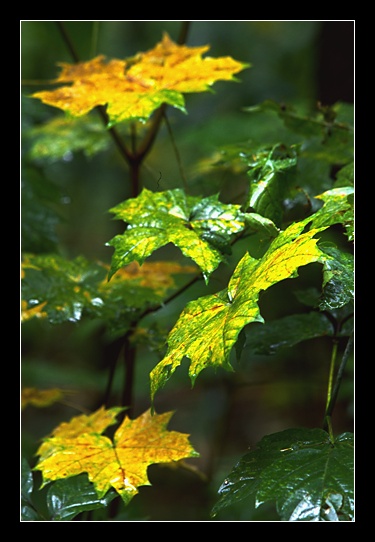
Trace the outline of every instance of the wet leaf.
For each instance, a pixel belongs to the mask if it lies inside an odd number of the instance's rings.
[[[177,189],[154,193],[144,188],[138,197],[127,200],[110,210],[115,216],[128,224],[124,234],[118,235],[106,244],[115,248],[110,273],[110,277],[120,268],[135,260],[141,264],[156,250],[167,244],[172,243],[179,248],[185,256],[193,260],[201,269],[206,280],[224,258],[223,252],[227,250],[232,235],[244,229],[245,225],[245,214],[241,213],[239,205],[224,204],[218,201],[218,195],[203,198],[187,196],[182,189]]]
[[[32,496],[34,487],[33,474],[29,465],[28,461],[24,458],[22,458],[21,463],[21,521],[36,521],[44,519],[40,515],[35,506],[33,502]]]
[[[259,227],[261,222],[255,223],[255,218],[261,216],[268,224],[264,223],[263,226],[271,230],[271,234],[274,235],[276,227],[281,225],[284,212],[284,201],[295,184],[295,167],[297,163],[298,150],[297,146],[287,146],[280,143],[269,146],[260,145],[250,142],[233,145],[221,148],[220,159],[215,165],[222,165],[246,171],[250,180],[248,197],[243,209],[251,208],[255,213],[249,215],[249,220]]]
[[[331,311],[343,307],[354,300],[354,256],[349,253],[345,253],[334,247],[324,247],[324,251],[332,257],[325,262],[323,268],[323,291],[319,301],[319,306],[320,310],[327,310]]]
[[[324,255],[316,245],[317,239],[312,238],[321,230],[315,229],[302,233],[307,222],[303,221],[291,225],[274,240],[262,258],[258,260],[247,254],[240,260],[228,284],[228,288],[216,294],[203,297],[188,303],[168,337],[168,350],[166,356],[151,372],[151,396],[153,397],[158,389],[164,385],[179,365],[185,356],[190,359],[189,375],[193,384],[199,373],[206,367],[221,367],[227,370],[233,370],[229,360],[229,355],[242,328],[252,322],[264,322],[258,307],[258,298],[261,291],[284,279],[296,277],[298,267],[317,261],[324,262]]]
[[[354,449],[353,434],[345,433],[337,437],[333,444],[326,432],[320,429],[290,429],[264,437],[254,450],[245,455],[233,469],[219,489],[220,499],[213,509],[212,514],[216,515],[221,509],[244,499],[251,495],[256,496],[256,507],[268,501],[275,501],[281,520],[288,521],[352,521],[354,517]]]
[[[43,318],[54,324],[66,321],[77,322],[84,316],[101,319],[105,321],[109,329],[117,333],[124,331],[135,315],[135,311],[143,309],[153,303],[161,303],[167,292],[176,287],[174,276],[198,272],[195,266],[183,266],[170,262],[147,262],[141,267],[135,262],[122,269],[110,283],[107,279],[109,268],[106,264],[91,262],[82,257],[69,260],[57,255],[40,255],[24,254],[22,269],[23,274],[22,283],[22,322],[36,317]]]
[[[173,431],[168,431],[167,427],[173,412],[152,415],[149,410],[134,420],[126,417],[116,431],[112,440],[102,434],[107,427],[114,424],[116,416],[125,409],[118,407],[106,410],[103,407],[91,415],[82,415],[58,426],[51,437],[44,440],[37,453],[40,457],[35,469],[41,471],[43,476],[42,487],[51,481],[67,478],[87,472],[89,480],[94,484],[98,499],[102,499],[112,487],[118,493],[126,504],[137,494],[139,486],[150,485],[147,475],[148,465],[156,463],[167,463],[198,455],[188,441],[189,435]]]
[[[306,314],[298,314],[292,315],[265,323],[254,329],[250,326],[246,331],[246,341],[243,350],[245,355],[268,355],[273,354],[281,348],[291,347],[303,341],[324,336],[329,336],[334,334],[334,330],[332,325],[325,315],[318,312],[313,312]]]
[[[313,222],[313,227],[319,227],[324,225],[328,226],[333,224],[340,223],[344,225],[347,236],[350,242],[354,240],[354,200],[353,202],[354,189],[351,185],[344,187],[338,187],[318,195],[316,197],[324,202],[323,207],[314,215]]]
[[[80,513],[87,511],[94,510],[106,507],[118,494],[113,490],[109,490],[105,496],[99,498],[93,484],[87,479],[87,475],[82,474],[63,480],[57,480],[49,489],[47,495],[47,505],[51,521],[70,521]]]
[[[83,116],[97,106],[106,106],[111,125],[129,119],[137,119],[146,120],[159,107],[164,103],[185,111],[184,93],[201,92],[206,91],[218,80],[233,80],[235,74],[250,66],[234,60],[230,57],[213,58],[209,57],[201,58],[210,46],[192,47],[176,45],[165,32],[162,40],[152,49],[144,53],[140,53],[129,59],[123,60],[114,59],[106,62],[104,56],[99,56],[91,60],[73,65],[61,63],[62,71],[54,83],[73,83],[69,86],[62,86],[54,90],[34,93],[34,97],[49,105],[60,108],[74,116]]]

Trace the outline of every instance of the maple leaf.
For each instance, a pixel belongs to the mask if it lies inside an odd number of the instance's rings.
[[[132,119],[147,120],[154,110],[164,103],[185,111],[184,93],[207,91],[211,85],[219,80],[234,80],[234,75],[250,65],[236,61],[230,57],[202,58],[202,54],[208,50],[210,46],[192,47],[175,44],[165,32],[162,39],[153,49],[144,53],[140,53],[130,59],[124,60],[113,59],[106,63],[103,55],[86,62],[81,62],[74,65],[61,62],[62,72],[54,83],[74,83],[70,86],[63,86],[52,91],[35,92],[32,96],[51,106],[57,107],[75,116],[82,116],[97,106],[106,106],[111,126],[121,121]]]
[[[199,269],[194,266],[184,266],[171,262],[147,262],[141,268],[137,262],[133,262],[119,271],[114,280],[108,282],[107,278],[109,266],[103,263],[91,262],[82,257],[71,260],[67,260],[58,255],[45,254],[41,255],[24,254],[22,265],[22,307],[21,318],[24,323],[32,318],[47,318],[52,324],[67,321],[77,322],[85,315],[90,317],[103,319],[111,331],[122,332],[134,317],[134,309],[143,309],[153,303],[160,303],[169,290],[176,287],[174,275],[196,273]],[[122,300],[120,308],[118,299]]]
[[[298,267],[317,261],[323,262],[327,256],[316,246],[317,240],[312,237],[326,227],[312,229],[306,233],[301,233],[310,219],[293,224],[275,238],[262,258],[258,260],[247,254],[240,260],[228,284],[228,288],[216,294],[205,296],[188,303],[168,337],[168,350],[166,356],[151,372],[151,395],[152,399],[159,388],[164,385],[179,365],[185,356],[191,360],[189,375],[193,384],[199,373],[206,367],[221,367],[227,370],[233,370],[229,360],[229,355],[242,328],[252,322],[264,322],[259,310],[258,299],[260,292],[285,279],[296,277]]]
[[[126,417],[114,434],[113,441],[102,434],[105,429],[115,423],[116,416],[125,409],[118,406],[107,410],[102,407],[89,416],[81,415],[57,427],[50,438],[46,438],[36,453],[41,457],[35,469],[42,471],[43,481],[42,487],[49,482],[87,472],[89,479],[94,485],[99,498],[103,497],[111,487],[115,489],[126,504],[137,494],[139,486],[150,485],[147,475],[147,469],[150,464],[161,463],[168,463],[199,455],[191,446],[188,439],[189,435],[173,431],[168,431],[167,426],[174,412],[151,415],[150,409],[134,420]]]
[[[151,255],[153,251],[171,242],[181,249],[182,253],[193,260],[202,269],[206,282],[209,276],[223,260],[223,252],[229,250],[229,242],[232,234],[240,232],[245,226],[245,215],[240,210],[240,205],[224,204],[219,202],[217,195],[204,198],[189,196],[181,189],[177,189],[155,193],[144,188],[140,195],[136,198],[129,199],[110,210],[118,218],[128,223],[125,233],[117,236],[106,244],[115,248],[109,278],[113,275],[117,270],[135,260],[142,264],[147,257]]]

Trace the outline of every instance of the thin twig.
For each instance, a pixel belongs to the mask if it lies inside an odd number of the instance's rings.
[[[132,162],[133,156],[128,150],[122,140],[115,128],[111,127],[108,131],[120,153],[128,164],[129,166]],[[62,21],[57,21],[57,25],[60,31],[64,41],[73,59],[76,63],[80,62],[80,58],[73,45]],[[103,106],[99,106],[95,109],[97,109],[102,119],[105,126],[108,126],[109,119],[105,109]]]
[[[164,112],[164,118],[168,131],[171,141],[176,157],[177,162],[182,180],[184,189],[187,194],[188,192],[188,187],[186,177],[184,171],[180,154],[174,139],[173,133],[168,118],[166,114],[166,112]]]
[[[326,408],[323,427],[325,430],[329,430],[331,426],[331,420],[332,414],[334,409],[346,366],[346,364],[353,349],[354,341],[354,330],[350,336],[340,363],[337,373],[334,386],[333,387],[330,399]]]
[[[154,115],[153,121],[144,139],[140,145],[137,154],[138,159],[142,162],[152,147],[157,134],[166,109],[166,104],[162,104],[159,109],[157,109]],[[177,42],[180,46],[186,42],[190,24],[190,21],[183,21],[180,32]]]
[[[331,416],[336,402],[339,390],[343,377],[346,364],[353,349],[354,343],[354,332],[352,332],[350,336],[343,355],[340,365],[338,369],[334,386],[332,391],[331,398],[327,407],[326,412],[326,416]]]

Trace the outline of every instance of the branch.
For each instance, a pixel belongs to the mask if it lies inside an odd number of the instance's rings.
[[[127,149],[118,133],[114,127],[113,127],[108,130],[114,142],[120,153],[129,166],[134,159],[131,153]],[[75,49],[71,40],[62,21],[57,21],[57,25],[59,29],[63,39],[73,59],[76,63],[80,62],[79,56]],[[105,108],[102,106],[98,106],[97,109],[106,127],[109,120]]]
[[[346,364],[353,349],[354,341],[354,331],[352,331],[347,344],[337,373],[335,382],[330,399],[326,408],[324,420],[324,429],[330,428],[330,421],[336,402],[339,390],[343,377]]]

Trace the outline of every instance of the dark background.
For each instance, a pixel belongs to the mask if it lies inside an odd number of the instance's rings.
[[[321,427],[324,412],[331,343],[328,337],[305,342],[271,357],[248,361],[232,374],[207,370],[202,373],[192,390],[187,375],[187,364],[183,365],[157,399],[157,411],[176,410],[170,428],[191,434],[191,441],[202,457],[189,463],[201,470],[202,476],[188,470],[174,471],[161,467],[150,467],[149,472],[152,487],[144,488],[122,514],[122,519],[206,521],[218,487],[236,462],[265,435],[292,427]],[[243,108],[271,99],[312,110],[319,100],[323,105],[354,101],[354,21],[192,21],[186,43],[190,46],[210,44],[209,56],[230,56],[253,66],[237,75],[240,83],[218,82],[214,87],[215,92],[186,96],[187,116],[173,110],[170,120],[188,179],[195,193],[210,194],[223,184],[206,186],[195,165],[215,151],[218,145],[246,140],[254,129],[251,118],[243,114]],[[100,400],[107,381],[107,348],[101,330],[93,321],[52,327],[44,322],[30,322],[22,328],[22,385],[41,388],[60,387],[73,390],[71,405],[56,405],[48,409],[27,408],[22,415],[22,451],[33,465],[38,440],[46,435],[59,423],[77,415],[77,407],[92,408]],[[130,195],[128,171],[115,151],[89,158],[78,154],[72,161],[43,163],[44,174],[60,188],[65,196],[62,211],[65,220],[58,230],[63,253],[68,257],[83,256],[110,262],[111,250],[104,244],[123,228],[112,220],[107,210]],[[97,54],[121,58],[152,48],[166,30],[176,41],[182,24],[178,21],[66,21],[65,26],[81,59],[86,60]],[[21,65],[22,93],[24,97],[44,86],[40,82],[57,77],[57,62],[73,62],[54,21],[21,21]],[[160,190],[181,187],[178,169],[167,132],[163,128],[142,172],[143,185],[154,190],[161,173]],[[186,302],[226,286],[228,275],[223,271],[207,289],[199,283],[148,321],[173,325]],[[148,374],[158,360],[145,349],[138,352],[135,386],[135,416],[149,407]],[[335,433],[354,430],[350,364],[334,417]],[[284,284],[279,284],[263,297],[262,315],[271,319],[293,312],[294,307]],[[56,115],[58,111],[28,99],[22,99],[23,127]],[[244,520],[253,519],[245,504],[220,515],[219,520]],[[255,512],[254,519],[276,519],[272,508],[267,506]],[[302,269],[295,288],[315,277],[314,270]],[[161,258],[182,258],[179,253],[168,246]],[[115,394],[120,392],[123,378],[121,366],[116,375]],[[226,197],[235,196],[232,184],[225,184]],[[256,130],[267,138],[267,125]],[[243,249],[239,246],[233,258],[239,257]]]

